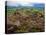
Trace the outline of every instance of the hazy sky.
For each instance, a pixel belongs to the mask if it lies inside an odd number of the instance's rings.
[[[41,3],[37,3],[25,2],[21,2],[17,1],[15,2],[11,1],[7,1],[7,6],[20,6],[18,5],[25,6],[34,6],[39,7],[39,6],[43,7],[45,5]]]
[[[29,3],[31,2],[16,2],[8,1],[7,4],[9,6],[16,6],[20,5],[25,6],[32,6],[34,5]]]

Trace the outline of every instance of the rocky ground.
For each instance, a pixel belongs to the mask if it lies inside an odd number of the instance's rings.
[[[11,15],[7,16],[7,33],[11,33],[22,32],[43,32],[44,30],[44,15],[42,13],[38,13],[29,15],[22,15],[21,13],[17,12]]]

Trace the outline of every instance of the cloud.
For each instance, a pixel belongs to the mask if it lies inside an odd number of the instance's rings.
[[[8,1],[7,4],[7,6],[20,6],[18,5],[25,6],[35,6],[29,2],[16,2]]]
[[[26,6],[37,7],[44,7],[44,4],[42,3],[34,3],[26,2],[22,2],[16,1],[18,2],[13,1],[15,2],[11,1],[7,1],[7,6]]]

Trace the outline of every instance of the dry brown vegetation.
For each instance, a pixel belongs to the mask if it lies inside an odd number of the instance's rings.
[[[43,32],[44,30],[44,13],[39,13],[41,12],[34,13],[30,15],[29,13],[29,15],[25,14],[25,11],[24,13],[19,11],[16,11],[14,14],[10,15],[7,16],[7,33],[11,33],[20,32]]]

